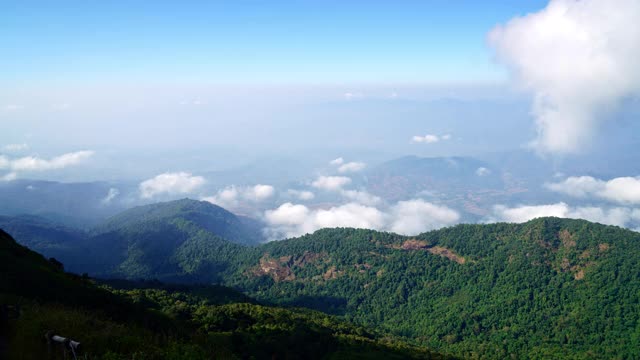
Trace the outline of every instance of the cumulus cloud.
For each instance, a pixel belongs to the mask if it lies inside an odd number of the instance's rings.
[[[376,205],[382,202],[381,198],[365,191],[351,190],[343,190],[339,193],[344,197],[354,202],[359,203],[365,205],[369,205],[371,206]]]
[[[358,172],[362,170],[366,167],[366,164],[362,162],[349,162],[344,164],[343,164],[338,168],[338,172],[343,173],[349,173]]]
[[[340,191],[345,186],[351,183],[351,178],[342,176],[321,176],[314,180],[311,185],[316,188],[328,191]]]
[[[430,230],[453,224],[459,221],[460,215],[455,211],[445,206],[441,206],[430,203],[420,199],[406,201],[401,201],[392,207],[390,211],[392,219],[388,229],[399,234],[414,235]]]
[[[304,205],[288,203],[283,204],[275,209],[265,211],[264,219],[268,226],[265,232],[270,239],[274,239],[298,236],[315,231],[322,228],[345,227],[361,228],[393,231],[403,234],[415,234],[455,223],[459,220],[459,214],[453,210],[446,207],[432,204],[419,199],[400,202],[385,210],[353,202],[324,209],[311,209]]]
[[[627,226],[640,220],[640,210],[622,207],[605,208],[588,206],[584,207],[572,207],[561,201],[560,203],[541,205],[509,207],[501,205],[495,206],[493,210],[493,216],[487,220],[490,222],[501,221],[519,223],[525,222],[535,218],[551,216],[555,217],[581,219],[604,224],[620,226]]]
[[[289,195],[303,201],[311,200],[315,198],[315,194],[310,191],[306,191],[290,189],[287,192]]]
[[[329,164],[335,166],[342,165],[344,163],[344,159],[341,157],[335,159],[330,161]]]
[[[4,146],[3,145],[3,150],[9,152],[15,152],[27,150],[29,147],[26,143],[16,144],[18,143],[14,144],[8,144]]]
[[[303,205],[297,205],[290,203],[286,203],[273,210],[266,210],[264,218],[269,227],[266,234],[272,239],[299,236],[322,228],[331,227],[349,227],[375,229],[384,226],[385,222],[385,214],[373,207],[364,206],[360,204],[350,203],[326,209],[320,209],[312,210]]]
[[[227,187],[219,191],[216,195],[201,199],[223,207],[236,207],[242,202],[250,202],[255,203],[267,200],[275,195],[275,189],[272,185],[257,184],[257,185],[245,187],[240,187],[233,185]]]
[[[481,177],[490,175],[492,171],[487,168],[483,167],[479,167],[476,171],[476,175]]]
[[[163,173],[151,179],[146,180],[140,183],[139,186],[140,193],[142,198],[150,198],[160,194],[167,194],[171,195],[192,193],[199,188],[206,182],[204,178],[200,176],[194,176],[190,173],[184,172],[178,172],[174,173]]]
[[[32,156],[23,157],[11,160],[10,160],[5,157],[4,160],[0,160],[0,167],[7,167],[14,171],[20,172],[23,171],[42,171],[60,169],[80,164],[93,156],[94,151],[81,151],[68,153],[49,159],[45,159]]]
[[[93,151],[80,151],[76,152],[68,153],[49,159],[45,159],[33,156],[29,156],[12,159],[4,155],[0,155],[0,170],[8,170],[9,172],[0,176],[0,180],[5,181],[12,181],[18,177],[18,173],[25,172],[55,170],[77,165],[87,160],[94,154]],[[4,147],[5,150],[14,151],[18,151],[27,148],[25,144],[12,144]]]
[[[544,186],[553,191],[563,193],[570,196],[580,198],[594,197],[622,204],[640,204],[640,177],[622,177],[616,178],[606,181],[594,178],[590,176],[582,176],[578,177],[570,177],[561,182],[553,183],[549,183]]]
[[[606,113],[625,97],[636,96],[640,93],[640,70],[636,60],[640,54],[640,28],[636,25],[640,17],[640,2],[636,0],[551,0],[544,10],[514,19],[493,29],[488,36],[489,42],[496,52],[497,60],[507,65],[518,83],[533,94],[533,113],[537,126],[538,136],[531,144],[541,152],[562,153],[576,152],[588,142]]]

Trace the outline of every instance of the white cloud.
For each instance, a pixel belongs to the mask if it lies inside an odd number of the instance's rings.
[[[80,164],[90,158],[95,153],[92,151],[80,151],[76,152],[68,153],[49,159],[49,160],[31,156],[23,157],[15,159],[10,159],[5,156],[0,156],[0,168],[8,168],[15,172],[30,171],[42,171],[60,169]]]
[[[342,165],[344,163],[344,159],[341,157],[339,157],[329,162],[329,164],[335,166]]]
[[[428,134],[423,136],[419,136],[417,135],[412,137],[411,142],[414,143],[428,143],[426,144],[435,143],[441,140],[440,139],[437,135],[430,134]]]
[[[252,201],[262,201],[267,199],[271,197],[275,194],[275,189],[272,185],[268,185],[259,184],[254,186],[247,189],[244,194],[245,198]]]
[[[267,210],[265,213],[265,221],[269,226],[266,230],[267,236],[271,239],[299,236],[322,228],[331,227],[349,227],[373,229],[384,227],[385,222],[385,214],[373,207],[368,207],[360,204],[350,203],[326,209],[322,209],[312,210],[303,205],[295,205],[291,203],[286,203],[273,210]]]
[[[23,143],[19,144],[9,144],[4,146],[3,149],[4,151],[13,152],[23,151],[28,149],[29,147],[26,143]]]
[[[595,197],[614,202],[625,204],[640,204],[640,177],[622,177],[616,178],[606,181],[587,176],[581,176],[579,177],[570,177],[561,182],[547,184],[544,186],[553,191],[563,193],[577,198]]]
[[[275,209],[265,211],[264,219],[268,226],[265,231],[270,239],[299,236],[322,228],[347,227],[394,231],[404,234],[415,234],[455,223],[460,219],[458,213],[446,207],[436,205],[420,200],[413,200],[400,202],[386,210],[381,210],[375,207],[356,203],[349,203],[324,209],[311,209],[303,205],[286,203]]]
[[[0,180],[3,181],[12,181],[16,179],[17,178],[17,174],[14,172],[10,172],[0,177]]]
[[[490,31],[489,42],[496,51],[497,59],[509,67],[515,80],[534,95],[533,111],[539,135],[531,144],[540,151],[561,153],[576,152],[589,141],[607,111],[611,110],[622,98],[640,94],[640,69],[637,65],[637,60],[640,55],[640,28],[636,25],[640,19],[640,0],[551,0],[544,10],[516,18]]]
[[[238,187],[234,185],[229,186],[219,191],[216,195],[201,199],[223,207],[237,207],[242,202],[250,202],[255,203],[264,201],[274,196],[275,194],[275,189],[272,185],[257,184],[257,185],[245,187]]]
[[[640,210],[622,207],[604,208],[588,206],[586,207],[572,207],[562,202],[553,204],[526,206],[519,206],[510,208],[502,205],[495,206],[493,210],[493,216],[488,219],[489,222],[498,221],[502,221],[520,223],[528,221],[535,218],[552,216],[555,217],[581,219],[604,224],[622,226],[628,226],[633,223],[640,221]]]
[[[455,211],[445,206],[441,206],[430,203],[420,199],[406,201],[401,201],[392,207],[390,211],[392,219],[389,229],[393,232],[408,235],[416,235],[420,233],[456,223],[460,220],[460,215]]]
[[[93,156],[94,152],[92,151],[79,151],[77,152],[68,153],[52,158],[49,160],[33,157],[25,157],[17,159],[12,162],[12,168],[17,171],[37,171],[59,169],[76,165],[84,161]]]
[[[168,194],[172,195],[179,194],[186,194],[191,193],[198,189],[206,182],[204,178],[200,176],[194,176],[190,173],[184,172],[178,172],[176,173],[163,173],[151,179],[146,180],[140,183],[139,188],[142,198],[150,198],[159,194]]]
[[[354,202],[362,204],[371,206],[376,205],[382,202],[381,198],[365,191],[349,190],[342,190],[341,193],[342,196]]]
[[[315,198],[315,194],[313,192],[309,191],[305,191],[290,189],[286,192],[291,196],[294,197],[300,200],[305,200],[303,201],[311,200]]]
[[[358,172],[362,170],[366,167],[366,164],[362,162],[350,162],[348,163],[343,164],[338,168],[338,172],[343,173],[354,172]]]
[[[503,205],[496,205],[493,209],[494,218],[490,219],[491,222],[496,221],[501,221],[517,223],[525,222],[535,218],[544,217],[566,217],[570,207],[564,203],[555,203],[557,204],[543,205],[521,206],[510,208]]]
[[[441,139],[445,141],[448,140],[452,139],[451,138],[451,135],[449,134],[445,134],[441,136]]]
[[[349,177],[339,176],[320,176],[311,184],[313,187],[329,191],[338,191],[342,189],[342,187],[351,183],[351,179]]]
[[[110,188],[108,191],[107,195],[103,198],[101,202],[104,204],[108,204],[111,203],[112,200],[120,194],[120,191],[116,188]]]
[[[476,175],[481,177],[490,175],[492,171],[487,168],[483,167],[479,167],[476,171]]]

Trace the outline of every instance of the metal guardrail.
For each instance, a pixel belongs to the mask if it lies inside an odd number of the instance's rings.
[[[67,360],[69,353],[72,355],[74,360],[77,360],[80,349],[81,343],[72,339],[63,337],[64,336],[55,335],[52,331],[48,331],[45,335],[45,338],[47,341],[49,356],[51,358],[53,354],[53,349],[54,345],[62,347],[63,353],[63,358]]]

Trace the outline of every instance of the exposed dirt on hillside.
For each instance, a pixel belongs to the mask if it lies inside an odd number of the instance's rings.
[[[275,259],[269,256],[269,254],[265,254],[259,261],[259,265],[254,268],[253,269],[252,273],[257,276],[262,276],[266,275],[272,277],[276,282],[287,281],[292,281],[296,279],[295,275],[287,263],[290,261],[289,257],[280,257],[279,259]]]
[[[427,249],[430,253],[444,257],[459,264],[464,264],[466,263],[466,259],[456,254],[452,251],[446,248],[437,246],[432,247]]]

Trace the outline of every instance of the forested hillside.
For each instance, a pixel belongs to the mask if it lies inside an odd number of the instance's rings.
[[[307,308],[338,316],[350,322],[403,337],[409,342],[465,357],[569,358],[602,357],[634,358],[640,355],[640,234],[625,229],[578,220],[543,218],[520,224],[460,225],[409,237],[363,229],[325,229],[302,237],[250,247],[233,243],[207,230],[189,217],[141,217],[146,220],[123,225],[90,238],[93,250],[85,255],[97,265],[86,272],[117,278],[140,279],[159,279],[173,282],[218,284],[232,287],[264,303]]]
[[[338,359],[363,358],[396,359],[410,358],[423,359],[442,359],[447,358],[422,348],[413,347],[388,337],[382,339],[376,333],[361,327],[353,326],[321,313],[308,310],[290,310],[260,305],[233,290],[224,287],[184,286],[177,288],[156,283],[110,283],[120,289],[109,286],[99,286],[91,279],[65,273],[60,262],[49,260],[17,244],[6,232],[0,231],[0,302],[3,320],[0,324],[0,359],[47,359],[47,345],[42,336],[49,331],[81,342],[81,357],[89,359],[237,359],[241,358]]]

